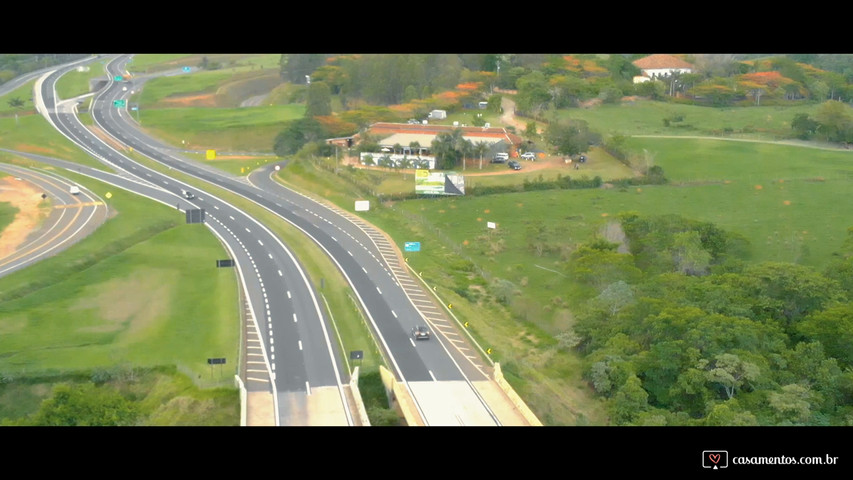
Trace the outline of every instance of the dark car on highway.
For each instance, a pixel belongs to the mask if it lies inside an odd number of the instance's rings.
[[[412,329],[412,333],[413,337],[417,340],[428,340],[430,337],[430,333],[429,329],[425,326],[417,326]]]

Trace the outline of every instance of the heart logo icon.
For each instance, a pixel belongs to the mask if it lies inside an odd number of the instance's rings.
[[[720,458],[720,454],[709,454],[709,459],[716,464],[719,460]]]

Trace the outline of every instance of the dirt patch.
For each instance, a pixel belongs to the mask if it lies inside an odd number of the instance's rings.
[[[42,191],[30,183],[23,180],[17,180],[12,176],[0,178],[0,202],[8,202],[18,210],[14,220],[0,232],[0,258],[5,258],[13,253],[41,223],[49,211],[49,206],[41,197]]]
[[[197,95],[176,97],[164,98],[159,103],[166,107],[175,107],[179,108],[184,107],[217,107],[217,96],[214,94],[203,94],[201,95]]]

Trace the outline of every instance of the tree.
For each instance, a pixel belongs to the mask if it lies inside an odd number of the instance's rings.
[[[568,155],[575,155],[587,151],[590,145],[598,142],[600,138],[589,130],[588,125],[585,121],[579,120],[570,120],[567,122],[551,122],[545,130],[545,138],[547,142],[555,146],[559,154]]]
[[[51,398],[43,401],[38,411],[27,420],[28,424],[42,426],[127,426],[135,423],[139,413],[134,404],[109,387],[97,387],[92,384],[86,384],[73,387],[67,384],[61,384],[54,387]]]
[[[828,141],[847,141],[851,139],[851,132],[853,129],[853,115],[849,106],[839,101],[831,100],[820,105],[815,112],[814,117],[815,121],[820,124],[819,132],[822,137]]]
[[[534,71],[518,79],[517,84],[518,93],[516,96],[516,103],[519,110],[532,115],[537,115],[540,111],[544,109],[552,97],[549,91],[547,80],[542,72],[538,71]]]
[[[685,232],[676,233],[673,238],[673,246],[671,250],[676,269],[680,273],[687,275],[700,276],[707,274],[712,257],[710,253],[703,248],[697,231],[689,231]]]
[[[310,117],[306,117],[288,122],[285,129],[277,135],[274,144],[273,149],[276,154],[281,157],[294,154],[307,144],[324,139],[327,133],[322,125],[316,120]]]
[[[736,397],[723,402],[714,404],[710,411],[704,420],[704,425],[709,426],[758,426],[759,423],[756,417],[751,412],[741,410]]]
[[[314,81],[308,87],[305,116],[309,117],[324,116],[332,115],[331,100],[331,91],[329,87],[325,82],[319,81]]]
[[[643,389],[641,380],[635,375],[631,375],[624,384],[619,389],[611,401],[611,407],[617,424],[623,425],[630,423],[637,418],[639,414],[648,408],[648,393]]]
[[[791,123],[791,127],[796,137],[804,140],[808,140],[816,133],[819,123],[809,117],[809,115],[805,113],[797,113],[794,117]]]
[[[803,424],[807,422],[812,414],[811,407],[815,396],[808,387],[800,384],[790,384],[784,386],[778,391],[768,393],[768,402],[781,420],[797,424]]]
[[[756,294],[772,301],[764,303],[764,312],[781,321],[784,327],[790,326],[812,312],[816,312],[835,304],[843,298],[840,285],[836,282],[805,266],[792,264],[769,262],[753,265],[745,269],[743,274],[758,282],[759,290]]]
[[[22,109],[24,105],[24,101],[18,97],[13,97],[8,100],[8,105],[16,110],[15,114],[16,126],[18,123],[18,110]]]
[[[280,63],[281,67],[281,75],[284,80],[297,84],[306,84],[306,76],[310,76],[317,69],[326,64],[326,58],[329,56],[325,54],[290,54],[283,55]]]
[[[761,372],[755,364],[741,360],[739,356],[734,354],[724,353],[716,356],[715,361],[708,364],[707,376],[707,380],[713,383],[719,384],[723,389],[728,399],[733,398],[739,389],[750,382],[757,380]]]
[[[797,325],[797,332],[806,338],[818,341],[822,344],[827,354],[848,367],[853,366],[853,324],[853,304],[847,303],[813,313]]]
[[[489,150],[490,146],[489,144],[483,141],[478,141],[480,142],[475,143],[473,147],[474,154],[479,157],[479,169],[482,170],[483,166],[483,158],[486,152]]]

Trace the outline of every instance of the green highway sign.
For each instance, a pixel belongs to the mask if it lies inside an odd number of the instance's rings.
[[[118,108],[122,108],[126,106],[126,101],[123,99],[119,99],[121,100],[115,100],[114,102],[114,106]]]

